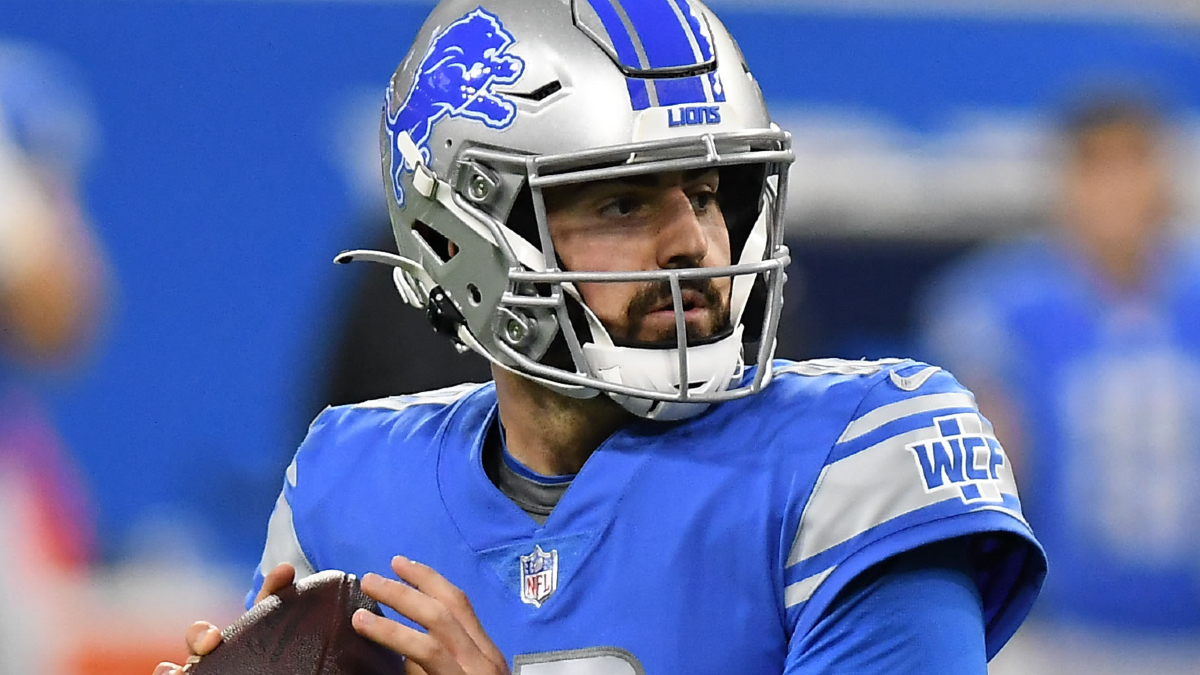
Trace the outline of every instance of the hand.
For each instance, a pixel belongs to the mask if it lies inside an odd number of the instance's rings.
[[[391,567],[401,581],[394,581],[372,573],[364,576],[360,584],[366,594],[423,627],[428,632],[422,632],[362,609],[353,614],[353,625],[360,634],[406,657],[406,675],[506,675],[509,671],[505,657],[487,636],[465,594],[428,566],[397,556],[392,560]]]
[[[219,628],[209,622],[199,621],[192,624],[184,636],[190,656],[203,656],[214,650],[221,642],[221,634]],[[287,563],[280,563],[265,576],[263,584],[255,599],[255,604],[293,583],[295,576],[295,568]],[[153,670],[153,675],[179,675],[182,671],[182,666],[168,662],[162,662]]]

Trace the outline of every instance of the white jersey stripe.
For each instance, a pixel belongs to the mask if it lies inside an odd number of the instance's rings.
[[[786,609],[792,607],[808,600],[815,592],[820,585],[836,568],[836,565],[823,571],[791,584],[786,587],[784,597]]]
[[[264,551],[259,566],[260,571],[264,575],[280,563],[286,562],[295,566],[297,579],[310,575],[316,571],[302,550],[295,531],[291,508],[286,499],[285,494],[281,493],[270,518]]]
[[[931,394],[909,398],[878,407],[850,423],[839,438],[838,443],[849,441],[871,432],[887,424],[913,414],[928,412],[949,408],[975,408],[975,400],[973,396],[964,392]]]
[[[287,468],[285,474],[285,479],[288,485],[295,487],[297,482],[297,462],[294,456],[292,461]]]

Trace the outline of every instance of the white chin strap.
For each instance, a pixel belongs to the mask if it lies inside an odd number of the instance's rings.
[[[743,368],[741,336],[743,327],[739,324],[729,336],[708,344],[687,347],[686,356],[689,383],[684,384],[680,373],[679,348],[651,349],[587,343],[582,346],[589,363],[601,378],[609,382],[665,394],[679,394],[685,385],[689,395],[708,394],[726,390],[733,380],[741,376]],[[610,397],[627,410],[643,418],[668,421],[685,419],[703,413],[711,404],[682,401],[658,401],[645,398],[609,393]]]

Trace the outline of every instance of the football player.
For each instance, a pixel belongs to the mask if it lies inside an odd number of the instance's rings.
[[[1200,440],[1194,434],[1200,410],[1200,247],[1176,218],[1169,120],[1148,99],[1128,90],[1083,97],[1062,116],[1056,225],[1046,232],[985,248],[944,273],[925,302],[926,339],[932,350],[978,390],[985,410],[1008,437],[1024,441],[1013,457],[1027,489],[1029,516],[1058,567],[1045,589],[1036,631],[1022,648],[1006,653],[1013,674],[1170,675],[1200,672],[1200,507]]]
[[[406,656],[411,672],[452,673],[980,673],[1028,612],[1044,573],[1045,558],[1023,518],[1006,456],[969,394],[941,369],[914,362],[772,361],[788,254],[782,240],[790,137],[771,123],[760,92],[735,42],[712,12],[694,0],[445,0],[433,11],[387,89],[381,129],[382,170],[400,255],[353,251],[342,258],[392,263],[399,292],[449,338],[491,360],[495,381],[329,409],[317,418],[292,464],[273,514],[251,601],[317,569],[340,569],[363,576],[363,589],[389,608],[385,619],[356,614],[356,630]],[[187,633],[192,652],[205,653],[220,639],[215,629],[201,622]]]

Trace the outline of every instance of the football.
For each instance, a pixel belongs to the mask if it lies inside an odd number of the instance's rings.
[[[351,616],[360,607],[381,615],[379,604],[363,593],[357,578],[353,575],[331,570],[309,576],[261,601],[222,632],[223,642],[208,655],[190,658],[183,672],[194,675],[396,675],[405,671],[402,657],[357,634],[351,624]]]

